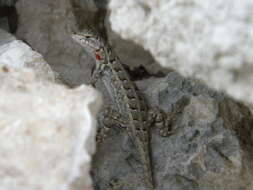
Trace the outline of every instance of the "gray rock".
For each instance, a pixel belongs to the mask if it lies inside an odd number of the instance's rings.
[[[0,29],[3,29],[7,31],[9,30],[8,21],[8,19],[4,17],[5,18],[0,18]]]
[[[75,86],[89,81],[92,65],[92,59],[82,50],[80,46],[73,41],[70,36],[73,32],[78,30],[72,6],[69,0],[57,0],[53,1],[49,0],[41,1],[32,1],[20,0],[16,5],[19,16],[19,27],[16,35],[21,39],[26,41],[29,45],[42,54],[53,70],[60,74],[65,83]]]
[[[107,22],[106,27],[107,34],[108,40],[112,46],[114,48],[113,49],[124,64],[129,66],[131,70],[133,70],[141,66],[145,68],[150,74],[156,74],[162,71],[166,71],[166,69],[162,69],[162,67],[156,63],[152,56],[151,55],[148,51],[143,49],[143,47],[129,40],[126,40],[121,37],[116,33],[112,31],[111,26],[109,22]]]
[[[213,91],[198,81],[183,78],[177,73],[172,72],[163,78],[152,78],[137,82],[138,86],[145,94],[150,107],[158,106],[169,113],[177,106],[182,107],[182,112],[178,114],[173,123],[173,134],[168,137],[160,137],[156,128],[152,128],[152,159],[154,175],[157,189],[162,190],[230,190],[253,189],[252,176],[252,165],[249,164],[251,160],[249,156],[252,148],[252,132],[253,121],[252,116],[248,108],[240,104],[220,93]],[[99,145],[94,159],[93,176],[96,189],[106,189],[111,180],[118,179],[119,183],[123,183],[124,189],[135,190],[143,189],[143,185],[138,175],[138,165],[140,164],[135,156],[134,148],[123,129],[112,128],[103,144]]]
[[[18,21],[18,16],[16,12],[15,5],[16,1],[2,1],[0,0],[0,29],[5,29],[3,30],[9,31],[13,33],[16,32]]]
[[[4,6],[2,5],[7,6],[11,6],[16,5],[14,4],[18,1],[16,0],[0,0],[0,6]]]

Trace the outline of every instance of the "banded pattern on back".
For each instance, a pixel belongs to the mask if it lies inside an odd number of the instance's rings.
[[[121,100],[124,102],[120,102],[120,103],[129,105],[128,106],[129,110],[128,109],[129,116],[130,121],[137,121],[138,123],[139,124],[133,123],[133,125],[136,125],[136,130],[144,130],[145,132],[145,127],[142,122],[145,121],[144,117],[143,117],[145,114],[141,112],[147,112],[146,104],[143,101],[139,96],[139,95],[135,86],[131,80],[130,79],[127,72],[126,71],[118,58],[114,55],[109,47],[105,49],[107,49],[108,53],[107,52],[109,64],[106,66],[110,67],[112,74],[116,76],[118,84],[119,82],[122,89],[121,89],[125,96],[124,100]],[[144,126],[139,126],[139,125],[143,125]]]

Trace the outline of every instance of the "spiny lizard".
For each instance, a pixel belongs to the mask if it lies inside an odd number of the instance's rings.
[[[104,84],[116,106],[118,110],[121,120],[125,120],[127,131],[130,137],[137,149],[142,165],[142,174],[145,181],[148,190],[154,190],[154,183],[152,174],[150,154],[150,138],[149,129],[152,122],[156,119],[157,122],[163,122],[163,118],[162,114],[154,116],[154,112],[149,112],[146,103],[133,82],[130,79],[128,74],[124,68],[120,61],[117,57],[112,51],[109,45],[101,38],[93,32],[89,30],[87,30],[80,33],[72,35],[72,38],[82,46],[87,51],[94,57],[96,64],[96,68],[93,73],[92,82],[94,85],[98,79],[102,79]],[[169,129],[164,132],[168,133]]]

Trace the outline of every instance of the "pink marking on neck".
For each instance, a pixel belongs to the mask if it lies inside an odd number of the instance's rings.
[[[95,56],[96,60],[102,60],[101,55],[97,52],[95,52]]]

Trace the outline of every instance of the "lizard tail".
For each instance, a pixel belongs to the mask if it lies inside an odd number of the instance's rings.
[[[144,174],[143,174],[146,182],[145,182],[148,189],[149,190],[154,190],[155,188],[153,177],[152,171],[150,167],[151,166],[146,166],[148,165],[144,166]]]
[[[150,155],[149,156],[150,152],[148,151],[143,150],[141,158],[143,163],[142,166],[143,170],[143,174],[142,175],[144,179],[146,185],[148,189],[149,190],[154,190],[155,188],[154,180],[152,171]]]

